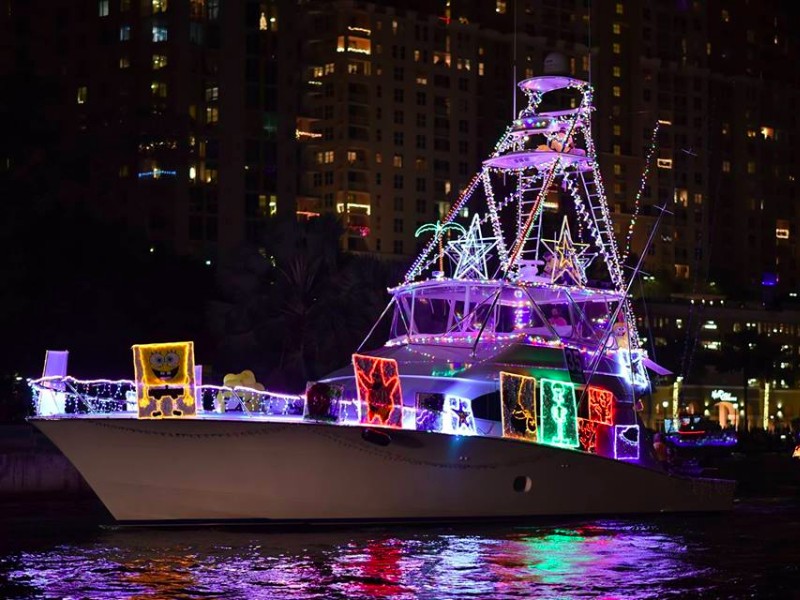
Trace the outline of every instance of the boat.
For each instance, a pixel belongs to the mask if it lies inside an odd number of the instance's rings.
[[[226,386],[204,384],[191,342],[134,345],[134,380],[78,380],[67,375],[65,354],[49,353],[43,377],[31,381],[38,414],[31,421],[67,456],[120,524],[223,523],[339,523],[476,521],[560,516],[722,511],[733,508],[733,481],[679,476],[660,465],[637,412],[650,387],[648,369],[666,372],[648,357],[639,338],[624,267],[627,253],[619,250],[591,133],[592,85],[572,77],[542,76],[518,83],[528,102],[440,221],[420,227],[421,251],[397,286],[382,316],[348,365],[293,395],[258,389],[252,377],[232,378]],[[388,342],[368,350],[380,322],[390,329]]]

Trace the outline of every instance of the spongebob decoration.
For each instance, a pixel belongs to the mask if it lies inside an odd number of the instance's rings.
[[[197,411],[196,404],[196,386],[193,342],[171,342],[173,343],[139,344],[133,346],[138,413],[139,418],[158,418],[195,416]]]

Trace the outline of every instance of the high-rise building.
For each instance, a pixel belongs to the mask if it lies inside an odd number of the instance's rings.
[[[66,201],[82,199],[146,232],[154,244],[170,244],[179,251],[210,257],[258,240],[262,220],[277,211],[307,218],[327,211],[341,216],[346,229],[344,248],[406,258],[417,249],[416,228],[440,218],[479,168],[523,101],[514,82],[548,72],[591,80],[595,89],[597,151],[621,247],[630,267],[645,252],[645,271],[691,292],[714,286],[737,295],[766,286],[784,293],[799,283],[796,152],[791,143],[797,135],[797,70],[784,67],[797,52],[792,12],[780,2],[701,1],[469,0],[301,0],[6,0],[0,18],[0,64],[55,84],[59,107],[51,117],[59,126],[66,173],[57,193]],[[644,248],[662,205],[668,209],[648,249]],[[548,210],[558,212],[559,192],[554,190]],[[654,127],[659,129],[649,164]]]
[[[277,210],[294,210],[299,159],[296,146],[298,116],[296,50],[292,44],[278,44],[282,33],[290,40],[296,23],[290,18],[279,21],[281,1],[227,2],[220,0],[88,0],[77,1],[8,0],[0,20],[14,35],[7,67],[42,82],[56,93],[55,112],[45,115],[57,127],[61,177],[56,194],[61,202],[85,202],[100,213],[144,232],[153,245],[167,244],[178,251],[211,258],[256,236],[260,219]]]

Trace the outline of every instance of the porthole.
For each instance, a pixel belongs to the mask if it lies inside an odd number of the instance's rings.
[[[517,476],[513,482],[513,488],[515,492],[526,493],[530,491],[532,487],[532,481],[530,477],[526,476]]]

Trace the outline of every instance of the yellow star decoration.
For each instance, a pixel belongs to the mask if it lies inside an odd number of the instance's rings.
[[[583,257],[590,245],[582,243],[573,243],[566,215],[563,220],[560,234],[557,240],[542,240],[543,244],[552,254],[551,262],[549,261],[545,268],[550,272],[551,283],[557,283],[560,278],[562,283],[577,285],[583,287],[586,282],[585,269],[594,257]],[[553,244],[552,248],[548,243]]]

